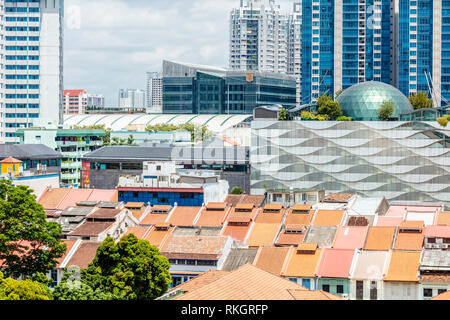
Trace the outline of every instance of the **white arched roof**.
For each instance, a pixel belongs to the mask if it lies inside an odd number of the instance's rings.
[[[194,115],[159,114],[102,114],[95,114],[93,115],[64,115],[64,125],[69,126],[79,126],[102,125],[114,131],[120,131],[124,129],[129,125],[133,124],[138,125],[142,125],[171,124],[178,125],[186,123],[190,123],[207,126],[210,131],[215,132],[220,132],[233,127],[253,117],[250,115]]]

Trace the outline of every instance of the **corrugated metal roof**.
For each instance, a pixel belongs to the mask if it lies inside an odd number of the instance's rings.
[[[39,159],[55,159],[62,158],[61,153],[54,150],[44,145],[40,144],[24,144],[18,145],[0,144],[0,160],[9,157],[13,157],[20,160]]]

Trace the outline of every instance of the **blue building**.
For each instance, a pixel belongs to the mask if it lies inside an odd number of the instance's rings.
[[[194,206],[201,207],[204,202],[204,194],[202,188],[186,188],[182,189],[172,188],[134,188],[118,187],[118,202],[122,201],[126,203],[131,202],[137,202],[150,203],[152,206],[157,205],[168,205],[175,206],[175,202],[179,206]]]
[[[307,0],[302,2],[303,10],[302,41],[302,104],[308,104],[324,93],[334,96],[339,90],[345,89],[355,84],[373,80],[381,82],[391,83],[391,1],[387,0],[378,1],[370,0],[349,0],[340,2],[328,0]]]
[[[228,71],[220,68],[164,61],[163,66],[163,113],[168,114],[252,114],[254,109],[259,106],[278,104],[288,108],[296,106],[296,77],[277,73],[252,71]]]

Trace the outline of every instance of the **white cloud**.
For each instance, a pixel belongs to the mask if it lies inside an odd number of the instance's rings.
[[[162,67],[162,60],[166,59],[224,67],[228,65],[229,14],[231,9],[239,5],[239,0],[131,0],[66,0],[65,58],[65,88],[85,88],[90,92],[104,94],[108,105],[117,105],[118,88],[145,88],[145,71],[159,71]],[[289,10],[293,0],[277,0],[285,10]]]

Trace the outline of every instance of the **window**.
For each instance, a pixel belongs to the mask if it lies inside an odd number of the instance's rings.
[[[425,298],[431,298],[433,295],[433,290],[431,289],[424,289],[423,294]]]
[[[343,294],[344,292],[344,286],[342,285],[337,285],[337,290],[335,291],[339,294]]]
[[[436,243],[436,238],[428,238],[427,243],[432,243],[432,244]]]
[[[330,292],[330,286],[328,285],[322,285],[322,290],[326,292]]]
[[[438,295],[442,294],[443,293],[447,292],[447,290],[445,289],[438,289]]]
[[[370,299],[373,300],[377,300],[377,285],[376,281],[371,281],[370,295]]]

